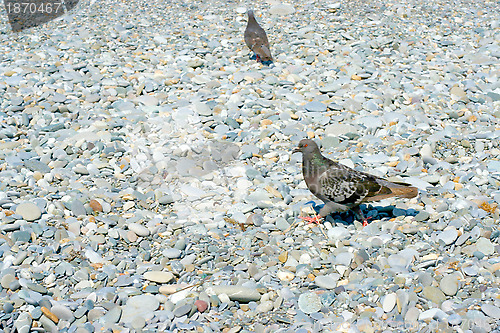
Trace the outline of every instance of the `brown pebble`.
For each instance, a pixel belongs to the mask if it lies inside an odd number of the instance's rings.
[[[198,310],[200,312],[204,312],[208,307],[208,303],[202,300],[196,300],[194,304]]]
[[[44,315],[55,323],[57,324],[59,320],[56,315],[51,312],[48,308],[42,306],[41,309],[41,310]]]
[[[103,210],[102,206],[97,200],[91,199],[89,203],[90,206],[94,212],[102,212]]]

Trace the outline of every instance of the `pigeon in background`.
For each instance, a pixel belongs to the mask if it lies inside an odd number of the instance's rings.
[[[405,183],[387,181],[379,177],[358,171],[333,161],[323,156],[315,142],[309,139],[304,139],[299,142],[299,146],[292,152],[301,152],[303,155],[303,176],[309,190],[317,197],[325,203],[324,207],[320,210],[319,215],[313,218],[309,217],[299,217],[307,221],[318,223],[320,219],[325,217],[331,213],[337,211],[345,211],[352,209],[358,218],[362,221],[365,227],[368,221],[364,216],[359,206],[362,202],[376,201],[395,196],[403,198],[412,198],[418,196],[418,189]]]
[[[253,11],[251,10],[247,11],[248,17],[248,23],[244,33],[244,37],[246,45],[254,52],[257,61],[259,61],[266,65],[271,64],[272,62],[272,57],[267,36],[265,31],[258,23],[255,18]]]

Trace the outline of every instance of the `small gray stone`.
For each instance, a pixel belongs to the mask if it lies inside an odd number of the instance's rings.
[[[79,200],[78,199],[74,199],[71,204],[71,211],[74,216],[83,216],[87,214],[84,204]]]
[[[12,234],[12,241],[17,242],[27,243],[28,242],[31,240],[31,233],[27,231],[14,231]]]
[[[163,256],[164,256],[170,259],[176,259],[181,257],[182,253],[179,249],[173,248],[167,248],[162,251]]]
[[[314,280],[314,282],[318,287],[326,289],[335,289],[337,285],[337,282],[340,276],[339,274],[331,274],[327,275],[321,275],[317,276]]]
[[[415,221],[420,222],[427,220],[430,216],[430,213],[429,213],[425,211],[420,211],[415,217]]]
[[[173,310],[173,314],[177,317],[180,317],[187,314],[191,311],[192,307],[193,306],[189,304],[185,304],[178,307],[177,307]]]
[[[304,107],[307,111],[312,112],[323,112],[327,111],[327,106],[323,103],[316,101],[311,101],[313,102],[308,102],[308,103],[304,105]]]
[[[29,160],[24,163],[26,167],[32,171],[38,171],[43,173],[47,173],[51,172],[51,169],[44,163],[38,160]]]

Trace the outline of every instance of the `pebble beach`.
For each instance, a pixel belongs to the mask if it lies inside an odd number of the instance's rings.
[[[407,1],[386,0],[257,2],[108,0],[82,2],[70,13],[52,22],[13,34],[3,14],[0,26],[0,333],[57,332],[222,332],[226,333],[315,332],[500,332],[500,2],[479,0]],[[348,166],[389,180],[403,181],[419,189],[418,197],[409,199],[392,198],[360,206],[370,222],[365,228],[351,212],[330,214],[320,225],[304,222],[297,216],[313,216],[323,204],[308,191],[302,175],[302,156],[291,152],[304,137],[316,140],[325,156]],[[269,67],[252,59],[243,39],[248,9],[253,9],[270,42],[274,61]]]

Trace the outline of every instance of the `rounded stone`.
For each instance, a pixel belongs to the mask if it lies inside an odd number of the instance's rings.
[[[145,237],[150,235],[150,231],[144,226],[140,224],[136,223],[130,223],[128,226],[129,230],[133,232],[138,236]]]
[[[397,297],[396,293],[392,293],[385,296],[383,301],[382,303],[384,312],[389,312],[393,310],[396,304],[397,298]]]
[[[194,303],[194,304],[199,312],[203,312],[207,310],[208,306],[208,303],[206,301],[200,300],[196,300]]]
[[[439,287],[443,293],[449,296],[453,296],[457,293],[459,285],[459,280],[457,275],[455,274],[448,274],[450,275],[445,275],[441,280],[439,284]]]
[[[322,305],[319,297],[316,293],[310,292],[306,293],[304,293],[300,295],[298,301],[298,305],[300,310],[307,314],[311,314],[320,311]]]

